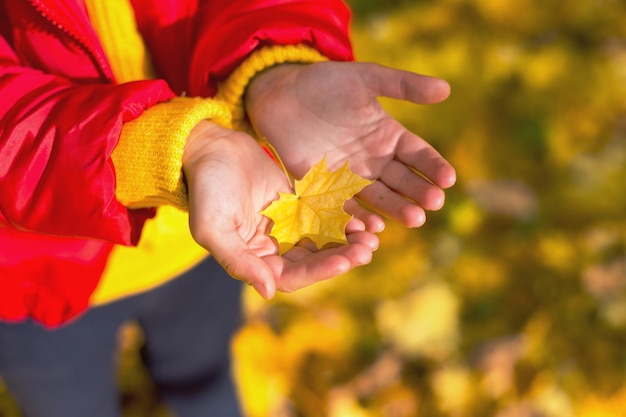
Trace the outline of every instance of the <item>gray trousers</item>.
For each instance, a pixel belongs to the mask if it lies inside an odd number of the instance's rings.
[[[142,357],[163,399],[179,417],[241,417],[230,373],[230,340],[240,323],[240,283],[230,277],[213,259],[209,258],[186,274],[154,290],[91,309],[77,320],[56,330],[48,330],[31,322],[14,324],[0,323],[0,374],[22,410],[23,417],[121,417],[121,408],[117,383],[116,353],[118,348],[116,335],[121,325],[131,320],[138,321],[144,334],[145,344],[142,349]]]

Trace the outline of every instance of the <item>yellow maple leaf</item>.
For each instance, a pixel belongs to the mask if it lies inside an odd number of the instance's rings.
[[[320,248],[329,243],[346,244],[345,226],[352,217],[343,210],[344,203],[366,186],[374,182],[356,175],[349,169],[347,161],[342,167],[333,172],[329,171],[324,158],[309,170],[302,179],[295,181],[295,193],[280,193],[279,198],[260,213],[274,221],[270,235],[277,239],[279,246],[279,253],[283,254],[303,238],[308,238]]]

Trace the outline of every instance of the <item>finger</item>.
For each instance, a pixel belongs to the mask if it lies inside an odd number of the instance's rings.
[[[366,225],[361,219],[354,217],[350,220],[349,220],[345,227],[345,233],[350,233],[355,232],[362,231],[366,230]]]
[[[267,263],[272,269],[276,277],[276,290],[283,292],[292,292],[331,278],[338,276],[350,270],[351,264],[349,260],[343,256],[329,253],[330,249],[317,252],[312,252],[303,247],[295,246],[280,257],[276,256],[269,257],[265,259]]]
[[[305,237],[301,239],[301,240],[297,242],[296,246],[301,247],[305,249],[310,252],[317,252],[318,250],[317,245],[310,239]]]
[[[361,232],[350,233],[345,236],[349,244],[354,245],[356,244],[363,245],[370,249],[372,252],[377,250],[379,246],[379,240],[378,236],[370,232],[366,231],[359,231]]]
[[[438,210],[443,206],[445,199],[445,194],[443,190],[409,168],[404,164],[398,161],[391,161],[384,168],[379,178],[386,186],[411,200],[415,202],[426,210]]]
[[[433,183],[444,189],[451,187],[456,181],[456,174],[455,170],[449,162],[436,150],[432,146],[422,139],[410,132],[405,130],[399,139],[396,151],[396,159],[402,162]]]
[[[220,237],[212,243],[208,245],[210,251],[215,258],[230,275],[236,279],[240,280],[254,287],[257,292],[265,299],[270,299],[274,296],[276,289],[276,285],[273,272],[259,256],[249,248],[245,241],[240,236],[236,231],[217,233],[215,235]]]
[[[366,209],[359,204],[359,202],[354,199],[349,199],[344,206],[344,210],[349,214],[355,216],[355,218],[360,219],[364,226],[364,230],[373,233],[379,233],[383,231],[385,226],[384,221],[378,214]],[[346,232],[357,231],[357,228],[351,228],[351,223],[349,223],[346,229]],[[358,229],[359,231],[363,229]]]
[[[371,262],[373,251],[366,245],[359,243],[349,243],[351,244],[326,249],[313,253],[302,247],[295,247],[285,253],[281,259],[274,257],[267,259],[268,265],[272,266],[277,277],[276,286],[279,291],[286,292],[291,292],[340,275],[355,267]]]
[[[410,101],[417,104],[431,104],[438,103],[445,100],[450,95],[450,86],[445,80],[396,69],[373,63],[361,63],[364,68],[362,75],[366,84],[375,96],[383,96],[391,98]]]
[[[302,239],[297,246],[295,246],[282,255],[287,260],[294,263],[313,264],[330,256],[339,255],[345,258],[350,262],[352,266],[357,266],[363,264],[364,260],[360,257],[364,254],[360,251],[365,248],[368,252],[372,252],[378,249],[379,241],[378,236],[372,233],[364,231],[351,233],[346,236],[347,244],[340,244],[326,245],[323,249],[318,248],[313,242],[307,239]],[[311,245],[301,245],[300,242],[308,241]],[[370,262],[366,255],[365,261]],[[357,246],[356,250],[353,246]]]
[[[367,246],[370,250],[374,251],[378,249],[379,243],[379,238],[374,233],[367,231],[362,227],[351,229],[349,223],[346,227],[346,243],[329,243],[320,249],[315,242],[308,238],[303,238],[294,246],[305,249],[308,252],[301,252],[304,253],[314,253],[319,251],[341,246],[347,243],[350,244],[359,244]],[[287,252],[284,257],[293,261],[300,260],[300,258],[294,258],[295,255]]]
[[[376,181],[361,191],[357,196],[361,200],[368,206],[382,215],[392,219],[410,228],[419,227],[425,223],[426,218],[424,209],[418,205],[408,200],[388,187],[382,181]]]

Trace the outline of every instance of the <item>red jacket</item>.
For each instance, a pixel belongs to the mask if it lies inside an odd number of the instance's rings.
[[[154,214],[152,209],[128,210],[115,199],[115,174],[110,155],[119,137],[122,124],[138,117],[146,108],[180,94],[209,97],[216,93],[218,82],[228,76],[253,50],[265,45],[309,44],[333,60],[349,60],[352,56],[347,34],[349,11],[339,0],[184,0],[172,1],[132,0],[139,28],[149,49],[159,79],[122,84],[116,84],[110,67],[84,9],[78,0],[0,0],[0,320],[22,320],[29,317],[48,325],[57,325],[84,311],[114,244],[132,245],[137,242],[144,221]]]

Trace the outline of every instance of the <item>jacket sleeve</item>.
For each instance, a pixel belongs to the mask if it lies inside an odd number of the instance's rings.
[[[129,210],[115,198],[116,178],[111,155],[118,141],[124,123],[134,120],[147,109],[174,96],[165,81],[142,81],[120,85],[104,84],[82,84],[22,66],[6,40],[0,36],[0,156],[0,226],[49,235],[97,239],[126,245],[136,243],[143,221],[152,214],[150,209]]]
[[[231,113],[226,103],[215,99],[195,97],[176,97],[166,102],[160,103],[144,111],[141,116],[123,125],[119,141],[112,154],[117,180],[116,197],[125,207],[138,209],[170,205],[184,211],[188,211],[188,197],[186,185],[183,179],[182,157],[185,143],[192,129],[202,120],[209,120],[227,127],[231,127]]]
[[[263,46],[304,44],[312,47],[331,60],[351,60],[353,56],[348,34],[350,14],[348,7],[340,0],[293,0],[283,1],[261,0],[236,0],[225,2],[218,0],[206,0],[198,14],[198,26],[200,35],[197,42],[197,46],[191,58],[191,72],[197,75],[191,79],[191,90],[211,92],[248,56],[255,50]]]
[[[303,45],[310,47],[331,60],[353,60],[353,55],[348,33],[350,17],[350,9],[340,0],[233,0],[229,1],[215,0],[183,1],[160,8],[151,0],[132,0],[136,10],[139,27],[150,50],[158,74],[167,79],[174,91],[194,96],[214,96],[220,84],[248,57],[255,51],[267,46]]]

